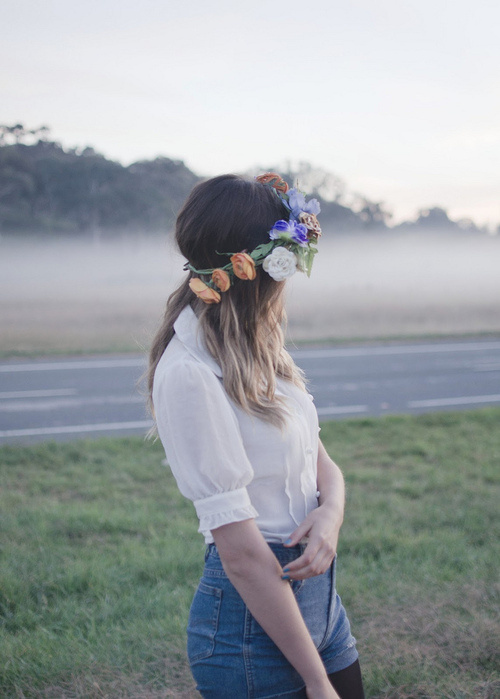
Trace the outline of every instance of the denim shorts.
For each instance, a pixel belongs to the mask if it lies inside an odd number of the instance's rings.
[[[204,571],[191,606],[187,631],[189,663],[200,694],[206,699],[270,699],[277,696],[283,699],[303,699],[306,695],[302,678],[252,616],[235,588],[225,574],[216,546],[211,544],[207,547]],[[357,660],[356,641],[351,634],[349,622],[335,587],[335,560],[329,569],[322,575],[290,583],[304,619],[322,659],[328,674],[344,669]],[[281,566],[292,561],[303,553],[305,545],[290,547],[269,543]]]

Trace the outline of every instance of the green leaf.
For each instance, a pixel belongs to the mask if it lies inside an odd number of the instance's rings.
[[[317,249],[310,245],[307,249],[305,255],[305,270],[308,277],[311,275],[312,266],[315,254],[317,253]]]
[[[250,254],[251,257],[254,261],[268,255],[276,244],[272,239],[269,243],[264,243],[256,247]]]

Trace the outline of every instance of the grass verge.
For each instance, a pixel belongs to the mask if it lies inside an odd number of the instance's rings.
[[[60,336],[51,336],[51,341],[57,343],[45,345],[36,339],[29,342],[27,347],[23,349],[18,341],[14,350],[8,343],[4,346],[0,337],[0,361],[5,361],[17,359],[35,359],[45,357],[73,357],[118,354],[148,354],[146,349],[151,343],[152,330],[144,341],[117,339],[105,341],[100,344],[91,344],[87,341],[78,341],[75,347],[73,334],[71,343],[65,345]],[[292,333],[287,339],[287,349],[301,349],[313,347],[343,347],[351,345],[404,344],[409,343],[473,341],[490,340],[497,340],[499,336],[499,331],[481,331],[483,332],[443,333],[396,334],[367,336],[321,337],[304,339],[294,338]]]
[[[196,696],[184,655],[186,616],[202,565],[203,550],[192,506],[179,495],[169,471],[162,464],[162,446],[133,438],[0,448],[0,697],[65,699],[88,698],[185,699]],[[499,597],[498,564],[500,558],[498,521],[500,441],[500,409],[323,423],[322,438],[330,453],[344,469],[348,491],[347,513],[339,549],[338,588],[349,613],[359,647],[368,697],[491,698],[500,695],[498,601]]]

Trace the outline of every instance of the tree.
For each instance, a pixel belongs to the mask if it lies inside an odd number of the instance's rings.
[[[28,130],[21,125],[5,126],[0,128],[3,140],[0,144],[0,232],[61,232],[75,234],[82,232],[91,232],[96,240],[109,231],[132,231],[169,230],[180,206],[199,178],[181,162],[164,158],[136,163],[127,167],[106,158],[90,147],[66,150],[58,143],[48,140],[48,127]]]
[[[316,197],[324,201],[333,202],[340,202],[345,194],[345,183],[336,175],[322,168],[314,166],[310,163],[306,161],[300,161],[294,165],[290,160],[283,164],[264,167],[257,167],[257,170],[264,172],[275,171],[280,173],[286,181],[312,196]],[[254,170],[244,173],[250,177],[255,174]]]
[[[438,229],[443,230],[455,228],[456,224],[449,218],[446,210],[440,207],[435,206],[435,207],[419,210],[416,225],[423,228],[430,229]]]
[[[302,190],[312,197],[316,197],[320,201],[321,209],[321,224],[330,226],[340,232],[354,231],[385,228],[392,217],[392,213],[386,209],[383,202],[373,202],[366,197],[358,194],[349,193],[343,180],[334,174],[320,167],[316,167],[304,160],[294,165],[289,162],[283,165],[263,168],[259,168],[262,172],[269,171],[275,171],[280,173],[286,181]],[[249,176],[254,175],[253,171],[245,173]]]
[[[356,213],[367,228],[385,228],[392,218],[393,214],[388,210],[384,208],[385,206],[384,202],[374,202],[361,195],[357,195],[358,205],[355,209]]]
[[[27,133],[22,124],[18,123],[11,126],[5,125],[0,125],[1,141],[2,144],[10,142],[19,143]]]
[[[51,132],[48,126],[42,126],[30,130],[25,128],[23,124],[19,123],[11,126],[7,125],[0,125],[0,146],[11,144],[33,143],[38,140],[47,141]]]

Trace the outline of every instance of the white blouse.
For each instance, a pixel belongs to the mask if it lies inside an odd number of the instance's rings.
[[[200,523],[199,531],[204,535],[206,543],[214,542],[210,531],[222,525],[253,518],[266,540],[270,542],[284,542],[312,509],[318,506],[317,496],[318,417],[311,396],[290,382],[278,378],[276,394],[284,398],[288,415],[286,427],[282,430],[260,419],[246,413],[229,398],[223,387],[221,369],[205,347],[197,318],[189,305],[182,311],[174,325],[175,334],[158,363],[154,378],[153,399],[158,431],[170,466],[182,494],[193,501]]]

